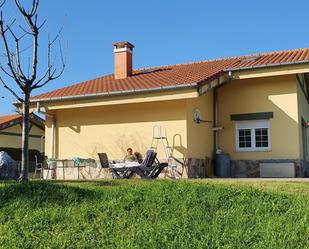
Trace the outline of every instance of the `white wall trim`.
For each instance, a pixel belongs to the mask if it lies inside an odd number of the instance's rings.
[[[126,47],[122,48],[116,48],[114,49],[114,53],[125,52],[133,53],[132,52],[132,50],[130,48]]]

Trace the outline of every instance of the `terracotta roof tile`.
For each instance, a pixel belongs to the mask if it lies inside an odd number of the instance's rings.
[[[0,118],[0,129],[4,127],[10,126],[14,123],[17,123],[22,122],[22,116],[19,114],[10,114],[8,115],[1,115]],[[44,128],[44,120],[38,116],[33,113],[30,113],[29,118],[31,123],[34,123],[38,125],[39,127]]]
[[[115,80],[112,74],[95,79],[76,84],[59,89],[32,97],[32,100],[41,99],[60,98],[78,95],[109,93],[113,92],[135,90],[145,90],[153,88],[174,86],[179,85],[183,85],[193,83],[200,84],[212,79],[227,70],[240,70],[248,68],[263,67],[274,65],[281,63],[309,63],[309,48],[303,48],[305,49],[288,50],[276,52],[243,56],[229,58],[182,64],[134,70],[133,75],[125,79],[121,79]]]
[[[18,114],[13,114],[9,115],[4,115],[0,116],[0,126],[6,124],[10,123],[11,122],[17,120],[15,119],[20,119],[22,116]]]

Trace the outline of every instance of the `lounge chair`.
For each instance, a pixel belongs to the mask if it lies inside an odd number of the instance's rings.
[[[148,152],[147,150],[145,161],[144,159],[143,163],[138,166],[132,167],[131,170],[132,172],[137,174],[143,179],[153,179],[157,178],[164,168],[168,166],[168,163],[160,163],[156,156],[158,154],[151,150],[149,150]]]
[[[133,173],[135,173],[139,175],[142,179],[156,179],[160,174],[163,170],[165,168],[168,166],[168,163],[161,163],[157,161],[154,165],[150,166],[140,166],[134,167],[131,169]]]
[[[134,173],[134,172],[138,172],[138,168],[142,168],[142,169],[150,167],[154,164],[156,157],[156,153],[152,150],[148,150],[144,159],[141,164],[140,164],[133,162],[132,162],[113,164],[110,165],[110,169],[113,174],[116,178],[127,179],[132,177]]]

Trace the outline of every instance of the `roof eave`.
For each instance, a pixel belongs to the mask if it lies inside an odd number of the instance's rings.
[[[287,66],[292,65],[305,64],[309,64],[309,60],[300,60],[302,61],[288,62],[276,63],[261,65],[252,66],[244,67],[236,67],[228,68],[224,70],[225,72],[234,71],[238,71],[254,69],[258,69],[274,67]]]
[[[123,91],[107,92],[103,93],[87,94],[68,96],[55,97],[47,98],[31,99],[30,101],[31,103],[44,102],[64,101],[71,100],[78,100],[94,98],[108,97],[123,96],[135,94],[151,93],[170,90],[191,89],[198,88],[198,83],[185,83],[187,84],[182,84],[169,86],[165,86],[153,88],[142,89],[138,89]],[[20,103],[15,101],[15,105],[19,105]]]

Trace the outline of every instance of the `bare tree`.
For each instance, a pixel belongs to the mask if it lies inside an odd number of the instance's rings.
[[[52,56],[52,48],[59,39],[63,26],[52,40],[48,34],[45,54],[47,62],[44,65],[39,62],[39,35],[41,30],[47,21],[45,20],[39,23],[37,11],[38,12],[39,0],[33,0],[29,10],[22,5],[19,0],[15,0],[18,16],[23,18],[24,25],[17,24],[16,18],[7,24],[4,20],[2,11],[6,0],[0,5],[0,30],[3,43],[4,55],[6,62],[6,66],[0,65],[0,82],[17,100],[22,106],[22,115],[23,119],[22,128],[22,161],[20,179],[22,181],[28,181],[29,161],[29,121],[30,97],[33,90],[43,87],[49,82],[60,77],[64,71],[65,65],[60,42],[59,41],[60,59],[61,67],[56,70],[55,62],[58,55]],[[27,57],[23,54],[26,50],[30,50],[31,55]],[[26,40],[31,42],[31,46],[23,46]],[[29,68],[26,74],[25,68]]]

